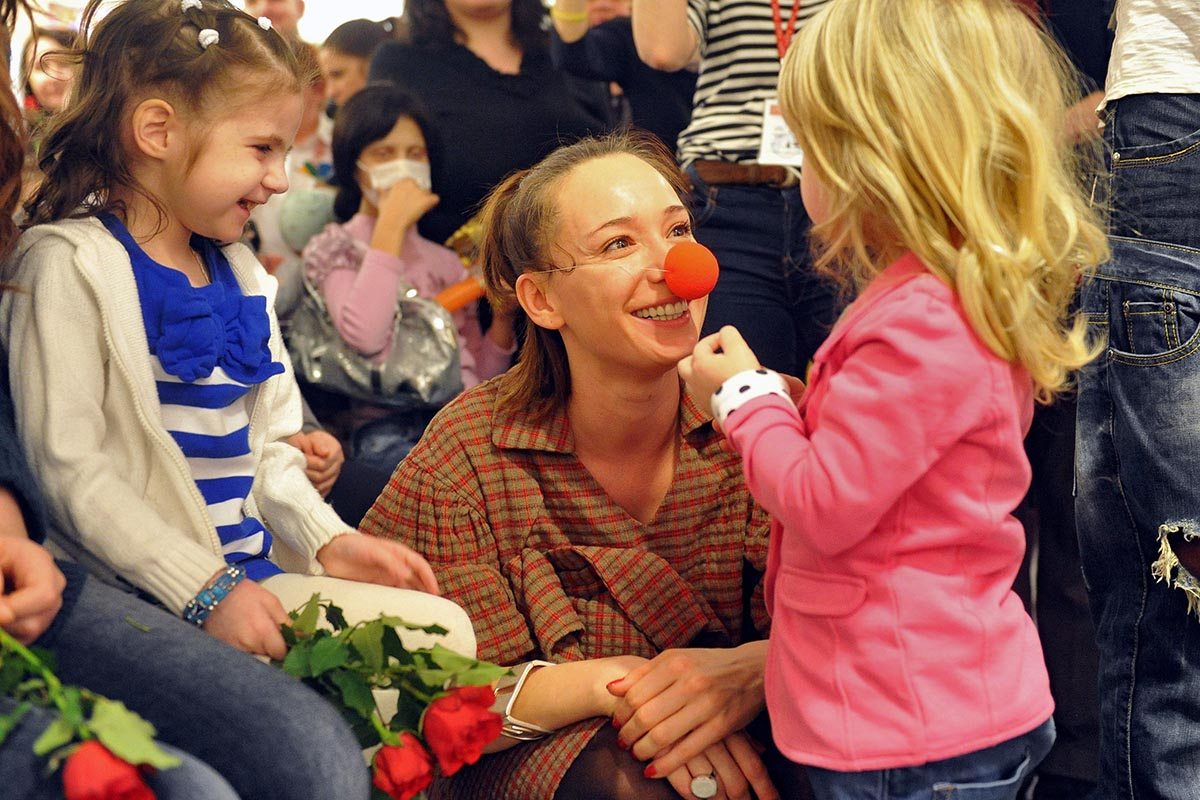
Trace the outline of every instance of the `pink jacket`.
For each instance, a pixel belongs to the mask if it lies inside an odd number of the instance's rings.
[[[305,271],[324,296],[335,327],[348,344],[365,355],[385,358],[391,343],[398,290],[402,279],[417,290],[421,296],[431,298],[444,289],[466,278],[468,274],[455,252],[419,236],[414,226],[405,237],[400,257],[369,248],[376,219],[362,214],[357,214],[344,224],[332,223],[310,241],[304,250]],[[453,314],[458,329],[464,390],[504,372],[509,364],[511,353],[500,348],[482,333],[474,309],[471,305]]]
[[[976,337],[954,292],[909,253],[884,271],[849,309],[817,353],[799,409],[777,395],[753,399],[727,418],[727,435],[742,458],[751,491],[773,518],[766,587],[772,626],[765,687],[776,742],[792,761],[844,772],[911,766],[973,752],[1028,732],[1051,716],[1053,705],[1037,631],[1011,587],[1024,553],[1024,529],[1011,513],[1027,491],[1031,474],[1022,443],[1032,416],[1032,385],[1026,371],[995,356]]]

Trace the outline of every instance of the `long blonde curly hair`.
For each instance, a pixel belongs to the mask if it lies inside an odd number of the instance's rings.
[[[784,60],[780,78],[781,112],[805,153],[803,170],[813,170],[826,189],[827,217],[813,226],[817,268],[860,289],[901,252],[912,251],[959,295],[974,331],[996,356],[1023,365],[1033,379],[1037,400],[1047,402],[1070,386],[1071,374],[1098,352],[1087,340],[1083,320],[1070,311],[1079,281],[1107,258],[1107,243],[1097,213],[1090,208],[1081,185],[1078,156],[1065,134],[1064,115],[1076,92],[1075,76],[1063,54],[1044,29],[1011,0],[836,0],[804,27]]]

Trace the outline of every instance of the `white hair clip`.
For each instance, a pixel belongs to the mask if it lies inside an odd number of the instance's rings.
[[[207,50],[210,46],[219,42],[219,33],[216,29],[206,28],[199,31],[198,37],[198,41],[203,50]]]
[[[270,31],[272,28],[272,22],[270,18],[263,16],[257,18],[258,26],[265,31]]]
[[[181,12],[186,12],[191,9],[201,10],[202,4],[201,0],[181,0]]]

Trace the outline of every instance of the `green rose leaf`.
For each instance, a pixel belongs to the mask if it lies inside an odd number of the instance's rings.
[[[449,633],[449,630],[435,623],[423,625],[409,622],[398,617],[386,615],[381,615],[378,620],[386,625],[391,627],[416,631],[422,631],[428,634],[443,636]]]
[[[385,658],[394,661],[403,666],[409,666],[416,663],[413,656],[404,646],[394,628],[389,626],[383,628],[382,641],[383,654]]]
[[[351,672],[337,672],[332,675],[330,679],[337,687],[340,692],[342,703],[361,716],[369,719],[375,710],[374,698],[367,680],[361,675]]]
[[[29,703],[24,702],[19,704],[8,714],[0,718],[0,744],[4,743],[3,742],[24,716],[33,706]]]
[[[288,674],[298,678],[311,677],[311,650],[312,646],[310,640],[302,640],[291,648],[281,663],[282,669]]]
[[[380,619],[366,624],[353,631],[349,637],[350,642],[360,655],[371,672],[379,672],[384,666],[384,656],[382,643],[384,626]]]
[[[330,625],[334,630],[339,632],[349,627],[345,617],[341,609],[337,605],[330,604],[325,607],[325,616]]]
[[[73,686],[65,686],[62,690],[62,702],[60,708],[65,719],[74,726],[78,727],[84,723],[83,703],[80,689]]]
[[[46,728],[34,743],[33,750],[36,756],[44,756],[54,750],[65,745],[74,739],[76,734],[76,727],[65,719],[59,716]]]
[[[440,644],[435,644],[431,650],[430,657],[439,668],[453,672],[458,672],[467,669],[476,663],[475,659],[464,656],[449,649]]]
[[[509,668],[485,662],[477,662],[472,667],[460,672],[455,676],[454,683],[459,686],[477,686],[491,684],[504,675],[510,672]]]
[[[295,613],[295,620],[292,626],[297,634],[301,636],[311,635],[315,632],[320,610],[320,594],[315,594]]]
[[[319,676],[331,670],[345,665],[349,659],[349,654],[346,647],[342,641],[336,638],[322,638],[313,644],[310,660],[310,667],[312,676]]]
[[[138,765],[146,764],[162,769],[178,766],[181,762],[179,758],[162,750],[154,740],[155,730],[152,724],[127,709],[123,703],[105,698],[97,698],[93,707],[89,727],[103,745],[119,758],[131,764]]]

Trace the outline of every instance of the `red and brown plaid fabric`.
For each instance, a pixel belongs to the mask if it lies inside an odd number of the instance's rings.
[[[688,397],[680,406],[681,448],[675,479],[653,521],[643,525],[617,506],[575,456],[566,412],[540,418],[524,410],[496,406],[503,376],[470,390],[439,413],[416,448],[398,468],[360,527],[366,533],[398,539],[428,557],[444,595],[464,607],[474,622],[481,658],[508,665],[539,657],[558,662],[623,654],[652,656],[670,647],[739,645],[749,620],[759,636],[768,628],[760,576],[766,564],[768,518],[747,492],[739,459],[719,448],[721,437]],[[435,787],[434,797],[550,799],[566,771],[602,722],[592,719],[537,743],[521,745],[488,758]],[[749,610],[744,602],[747,567],[756,582]]]

